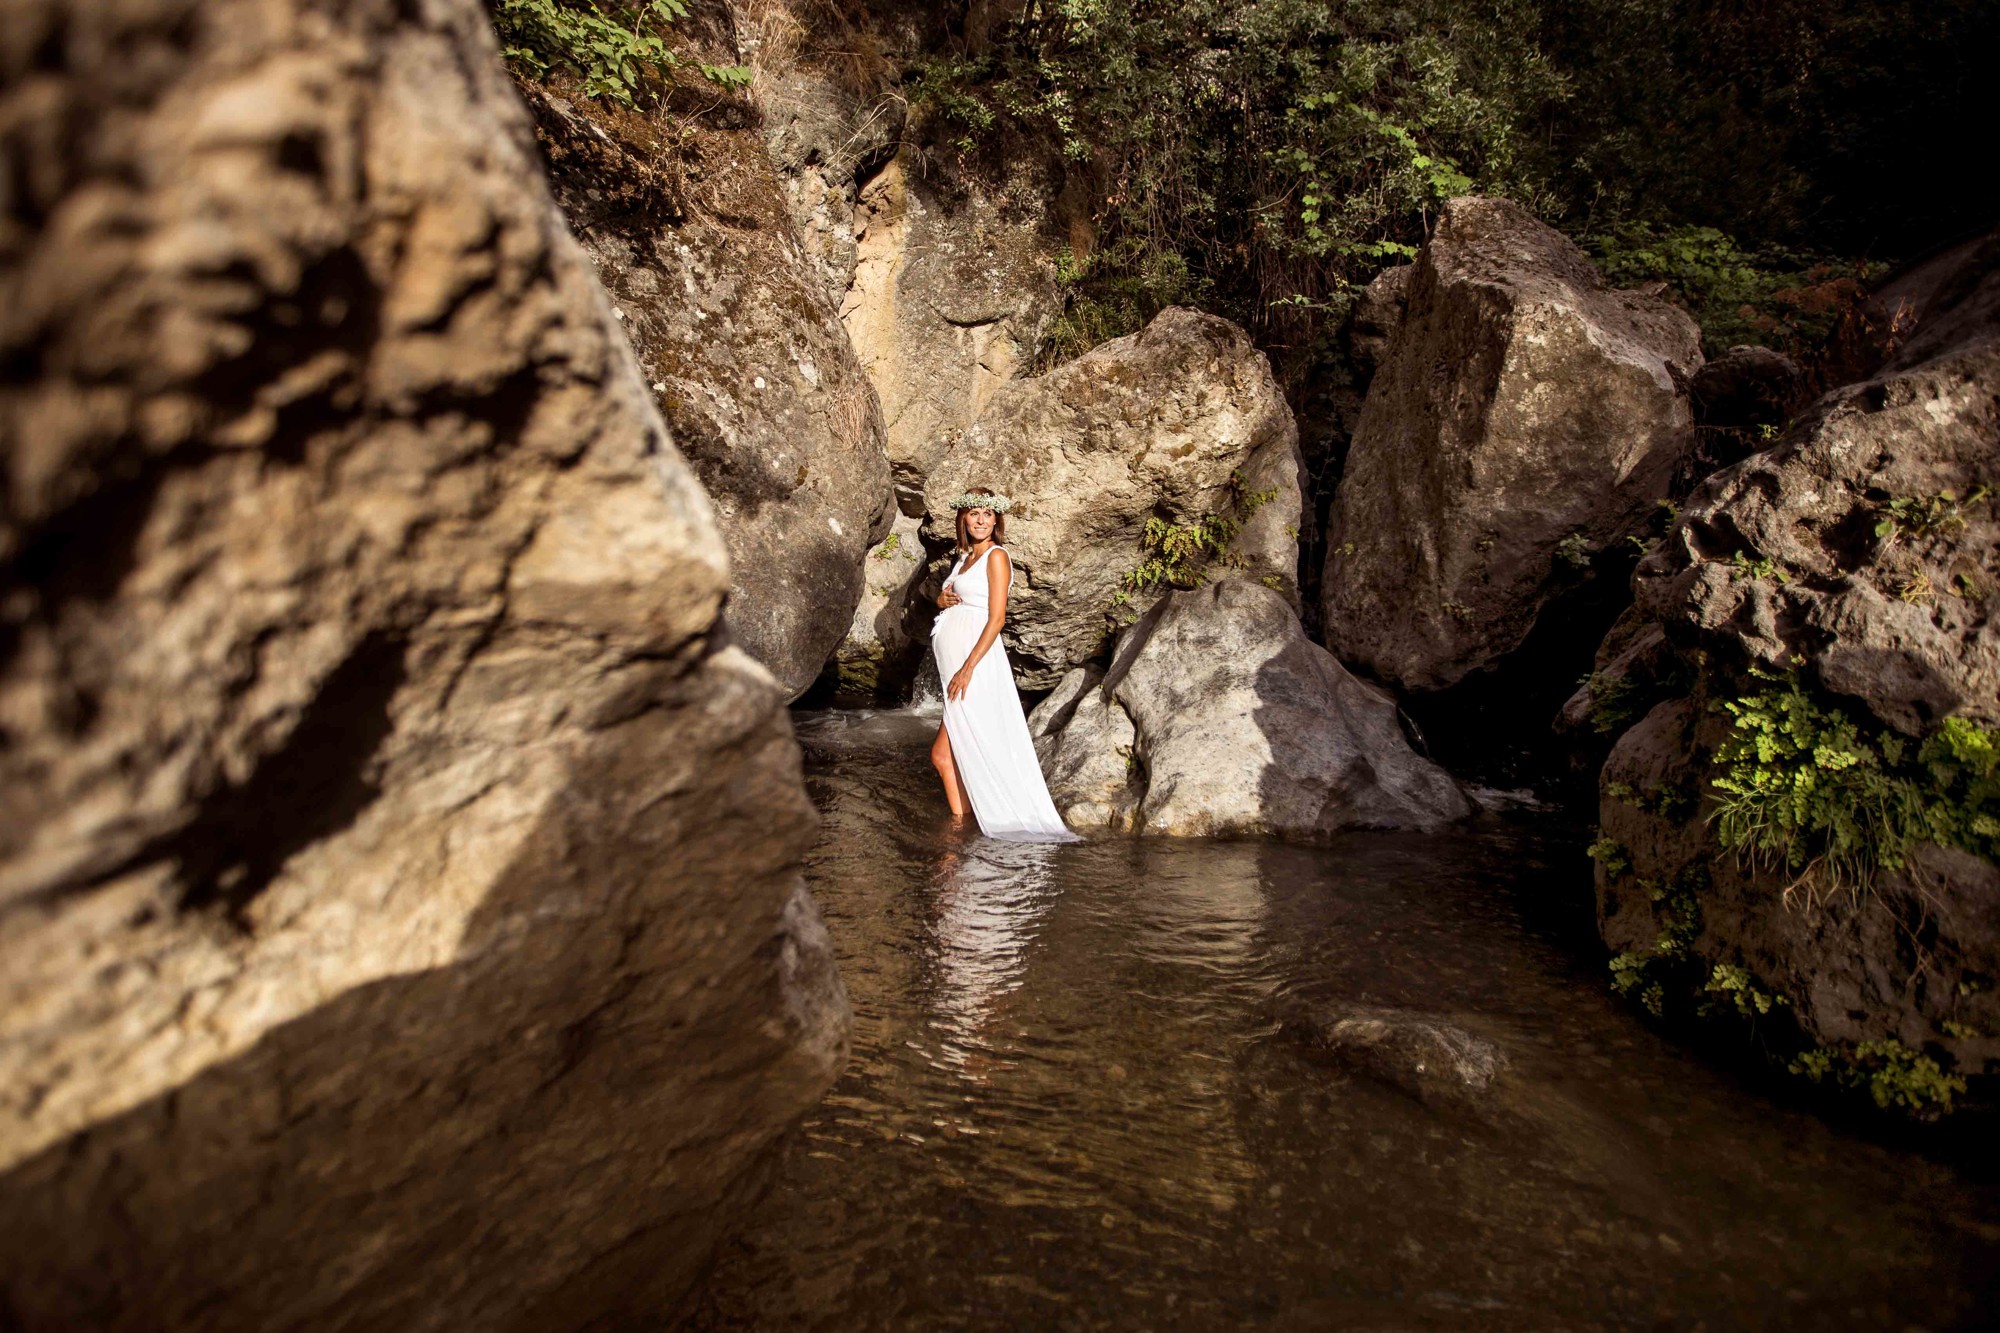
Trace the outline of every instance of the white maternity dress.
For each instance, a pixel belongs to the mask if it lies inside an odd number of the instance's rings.
[[[984,566],[996,545],[967,567],[963,555],[944,584],[961,599],[938,614],[932,630],[932,649],[947,695],[943,715],[955,764],[983,833],[992,838],[1030,842],[1079,840],[1065,827],[1048,794],[1003,644],[996,640],[976,665],[963,698],[949,699],[949,685],[984,631],[989,611],[988,576]]]

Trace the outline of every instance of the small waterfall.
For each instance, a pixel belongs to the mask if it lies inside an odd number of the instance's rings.
[[[909,706],[914,712],[941,713],[943,701],[943,687],[934,656],[927,652],[912,684]]]

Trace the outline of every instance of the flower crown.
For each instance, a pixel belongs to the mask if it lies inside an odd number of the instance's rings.
[[[1011,506],[1011,500],[1003,495],[988,495],[965,493],[950,501],[950,507],[956,510],[983,508],[988,509],[997,514],[1006,514]]]

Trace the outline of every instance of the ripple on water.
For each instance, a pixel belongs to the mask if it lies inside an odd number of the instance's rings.
[[[952,827],[924,756],[936,717],[860,712],[800,716],[810,784],[826,822],[808,866],[856,1011],[854,1062],[791,1146],[770,1192],[721,1259],[689,1322],[696,1328],[814,1328],[1949,1328],[1987,1323],[1999,1249],[1995,1199],[1938,1164],[1858,1141],[1746,1092],[1662,1042],[1607,997],[1596,973],[1523,925],[1516,903],[1573,870],[1574,850],[1531,822],[1489,820],[1453,836],[1358,835],[1321,849],[1267,843],[1106,839],[1067,847],[998,843]],[[1279,1022],[1297,1007],[1429,1014],[1501,1047],[1509,1066],[1488,1093],[1445,1107],[1313,1059]]]

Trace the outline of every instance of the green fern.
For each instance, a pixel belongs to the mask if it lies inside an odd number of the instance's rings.
[[[1921,842],[1958,847],[1993,860],[2000,851],[2000,738],[1959,717],[1948,719],[1920,745],[1881,729],[1861,726],[1840,709],[1816,700],[1795,677],[1757,672],[1775,687],[1719,704],[1732,718],[1731,736],[1717,750],[1710,782],[1719,799],[1711,819],[1721,844],[1747,860],[1799,876],[1818,875],[1829,887],[1867,887],[1881,870],[1902,868],[1911,848]]]

